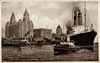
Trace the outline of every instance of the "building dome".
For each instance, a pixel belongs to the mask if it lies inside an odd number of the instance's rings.
[[[62,34],[62,29],[60,25],[58,25],[56,30],[56,34]]]
[[[59,25],[56,27],[61,29],[61,26]]]

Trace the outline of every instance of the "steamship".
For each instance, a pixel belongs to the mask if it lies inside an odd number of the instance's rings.
[[[62,44],[54,46],[54,49],[55,53],[62,53],[70,51],[75,51],[77,49],[87,49],[93,51],[93,47],[95,36],[96,38],[97,33],[93,28],[93,24],[92,24],[89,26],[86,25],[86,8],[84,8],[84,12],[85,10],[84,14],[85,24],[83,25],[81,21],[82,21],[82,14],[79,8],[77,7],[76,7],[73,12],[74,12],[73,15],[74,13],[74,18],[73,16],[74,22],[74,26],[73,26],[71,31],[67,32],[69,33],[65,35],[69,36],[67,38],[68,40],[66,41],[70,44],[65,43],[67,44]],[[73,45],[69,45],[72,43],[73,43]]]
[[[74,32],[70,34],[70,40],[74,41],[74,45],[79,46],[81,47],[79,48],[86,48],[92,50],[93,50],[93,46],[95,37],[96,37],[97,33],[93,28],[93,24],[92,24],[89,26],[87,26],[87,18],[86,7],[86,3],[85,1],[84,8],[84,26],[81,21],[82,21],[82,14],[79,8],[76,8],[76,10],[74,10],[74,24],[77,25],[73,27]],[[78,22],[75,22],[76,21]]]

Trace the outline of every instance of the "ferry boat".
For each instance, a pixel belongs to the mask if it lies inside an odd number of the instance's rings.
[[[75,47],[74,43],[70,42],[60,42],[60,44],[55,45],[54,48],[54,55],[63,54],[65,54],[71,52],[75,52]]]

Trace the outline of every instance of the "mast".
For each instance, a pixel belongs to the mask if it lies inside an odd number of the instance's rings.
[[[86,0],[84,3],[84,15],[85,23],[84,26],[86,30]]]

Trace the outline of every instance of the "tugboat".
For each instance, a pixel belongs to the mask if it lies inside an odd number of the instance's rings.
[[[60,42],[60,44],[54,46],[54,55],[65,54],[67,54],[71,52],[75,52],[75,47],[74,43],[70,42]]]

